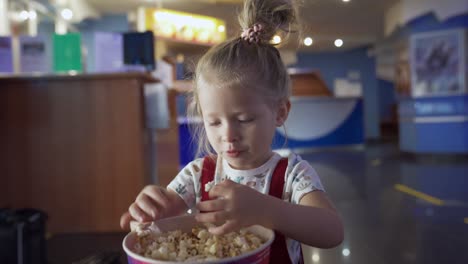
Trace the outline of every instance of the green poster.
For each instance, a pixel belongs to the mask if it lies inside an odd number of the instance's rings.
[[[81,52],[81,37],[79,33],[70,33],[66,34],[54,34],[53,39],[54,53],[53,51],[54,69],[55,72],[67,72],[73,70],[80,72],[82,71]]]

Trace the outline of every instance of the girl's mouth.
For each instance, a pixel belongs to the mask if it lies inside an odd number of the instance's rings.
[[[239,156],[241,152],[242,151],[234,150],[229,150],[227,151],[226,152],[227,156],[233,158],[235,158]]]

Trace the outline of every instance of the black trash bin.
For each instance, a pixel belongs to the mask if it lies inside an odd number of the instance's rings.
[[[47,216],[45,212],[35,209],[26,208],[17,210],[9,209],[0,209],[0,263],[11,264],[46,264],[47,260],[46,241],[45,237]]]

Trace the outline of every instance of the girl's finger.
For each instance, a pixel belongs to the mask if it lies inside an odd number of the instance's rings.
[[[223,183],[220,183],[211,188],[211,189],[209,192],[209,197],[212,199],[220,198],[221,197],[225,198],[228,193],[229,188],[223,185],[221,184]]]
[[[208,230],[211,234],[216,235],[223,235],[237,230],[241,228],[236,221],[232,220],[227,220],[223,225],[219,226],[209,227]]]
[[[197,204],[196,207],[198,210],[207,212],[225,210],[226,208],[226,200],[224,199],[218,199],[214,200],[204,201]]]
[[[132,218],[140,222],[147,222],[152,220],[151,216],[147,215],[144,211],[140,209],[136,203],[132,203],[132,204],[129,208],[129,212]]]
[[[205,223],[224,223],[228,218],[228,213],[225,211],[215,211],[217,212],[200,213],[196,215],[195,214],[195,218],[198,222]]]
[[[135,219],[133,219],[129,212],[126,212],[121,216],[120,220],[120,224],[121,228],[125,230],[129,230],[130,228],[130,222]]]
[[[169,208],[170,206],[170,202],[168,198],[167,192],[165,189],[157,187],[148,187],[150,188],[145,188],[142,192],[142,194],[144,194],[151,198],[152,199],[159,205],[163,208]]]
[[[153,200],[146,195],[141,195],[136,202],[136,203],[140,209],[148,215],[151,216],[152,220],[155,220],[161,218],[161,209],[159,209],[154,200]]]

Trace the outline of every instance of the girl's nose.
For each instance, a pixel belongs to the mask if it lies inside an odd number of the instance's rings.
[[[226,142],[235,142],[239,140],[239,136],[237,130],[234,126],[230,125],[226,125],[223,134],[223,141]]]

